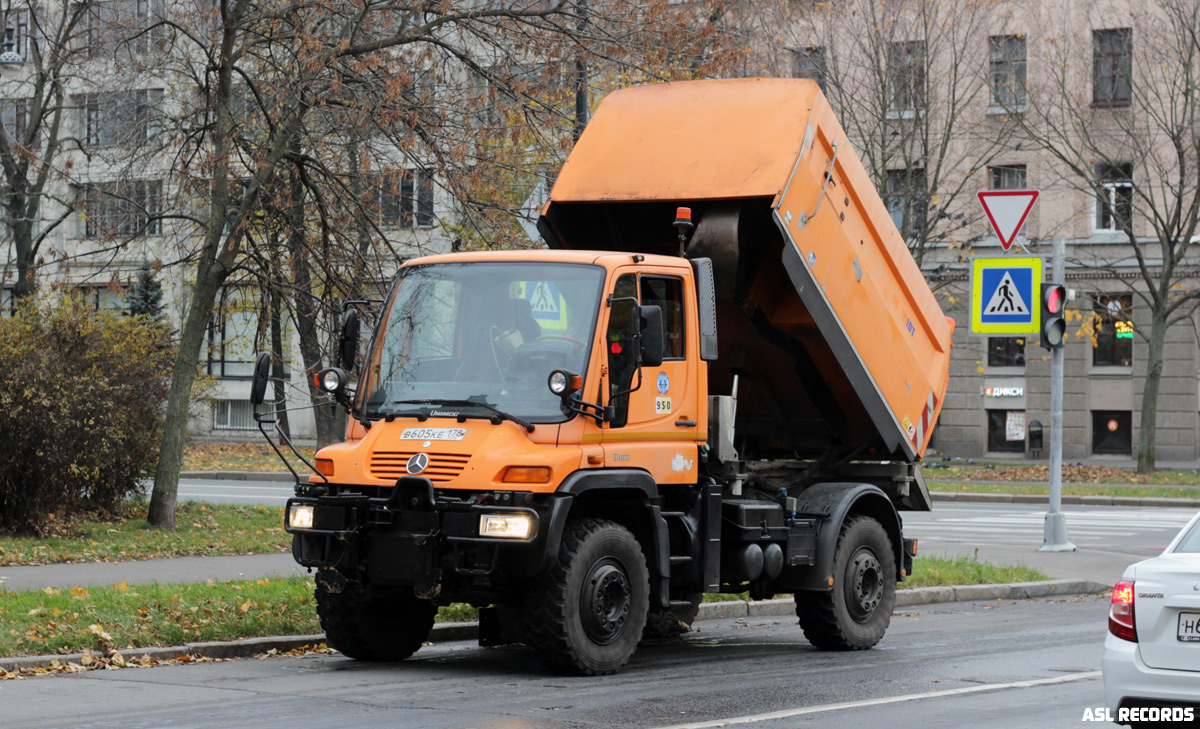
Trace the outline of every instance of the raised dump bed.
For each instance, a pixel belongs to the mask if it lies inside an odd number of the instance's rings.
[[[697,226],[687,245],[687,256],[713,260],[717,298],[719,358],[709,364],[709,395],[730,395],[738,376],[736,431],[742,459],[819,458],[828,463],[856,460],[920,460],[945,397],[953,323],[942,312],[871,181],[815,81],[791,79],[731,79],[638,87],[615,92],[604,100],[561,171],[538,225],[551,247],[677,254],[676,207],[690,207]]]

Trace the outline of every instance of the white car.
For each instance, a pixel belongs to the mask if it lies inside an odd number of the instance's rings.
[[[1113,590],[1102,664],[1106,699],[1110,718],[1120,724],[1166,722],[1200,725],[1200,516],[1198,512],[1159,556],[1129,566]]]

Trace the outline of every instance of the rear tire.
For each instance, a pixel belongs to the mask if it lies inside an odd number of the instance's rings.
[[[626,664],[636,650],[645,624],[649,603],[648,571],[639,542],[625,527],[608,520],[588,518],[568,521],[560,547],[558,557],[546,576],[531,585],[525,601],[525,640],[547,666],[559,672],[583,675],[600,675],[613,673]]]
[[[332,593],[318,578],[315,592],[318,615],[329,645],[347,656],[361,661],[384,662],[400,661],[414,654],[428,637],[433,626],[437,608],[431,601],[419,599],[408,589],[397,594],[367,597],[346,592]]]
[[[679,599],[688,601],[691,605],[674,607],[667,609],[656,608],[649,611],[646,625],[643,632],[643,639],[648,640],[668,639],[676,637],[691,630],[697,616],[702,598],[702,593],[696,592],[682,595]]]
[[[869,517],[855,516],[845,521],[840,532],[834,559],[834,588],[827,592],[806,591],[795,593],[796,613],[806,637],[817,648],[828,650],[862,650],[875,646],[886,632],[895,602],[896,572],[894,552],[887,532],[879,522]]]

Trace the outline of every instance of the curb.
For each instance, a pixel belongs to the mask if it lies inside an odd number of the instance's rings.
[[[1150,507],[1172,507],[1193,508],[1200,507],[1200,499],[1153,497],[1133,497],[1090,495],[1062,495],[1063,505]],[[948,492],[932,491],[931,495],[934,501],[953,502],[1043,504],[1048,504],[1049,494],[1014,494]]]
[[[897,591],[895,607],[965,601],[1051,597],[1079,594],[1095,594],[1108,590],[1111,586],[1086,580],[1060,579],[1035,582],[903,589]],[[129,649],[122,652],[129,658],[145,656],[161,660],[176,659],[188,654],[210,658],[237,658],[254,656],[274,650],[283,653],[300,647],[326,642],[323,634],[263,637],[228,641],[189,643],[182,646]],[[795,616],[793,599],[783,598],[758,601],[733,601],[702,603],[697,616],[697,620],[748,617]],[[83,653],[69,654],[0,658],[0,669],[15,672],[23,668],[27,669],[49,667],[54,661],[79,663]],[[436,623],[429,637],[432,641],[472,640],[478,637],[478,622]]]
[[[295,480],[290,473],[242,471],[181,471],[179,477],[190,479],[248,481],[291,482]]]

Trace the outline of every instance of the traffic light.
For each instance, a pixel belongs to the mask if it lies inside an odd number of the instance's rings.
[[[1048,350],[1062,347],[1064,342],[1066,329],[1065,310],[1067,291],[1065,286],[1056,284],[1044,284],[1042,291],[1041,314],[1041,346]]]

